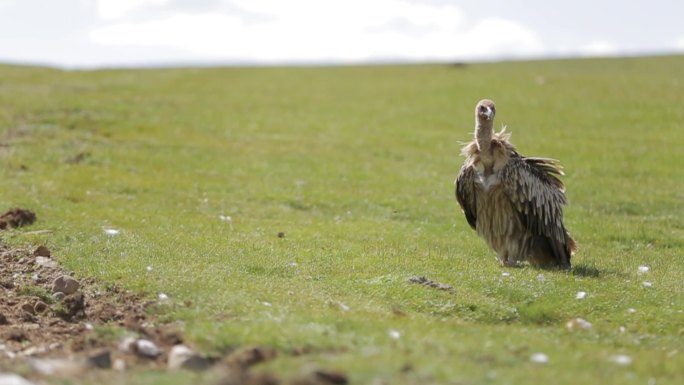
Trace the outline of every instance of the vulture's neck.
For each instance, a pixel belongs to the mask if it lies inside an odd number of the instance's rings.
[[[488,153],[490,149],[492,140],[494,133],[492,120],[484,120],[476,119],[475,137],[480,153]]]

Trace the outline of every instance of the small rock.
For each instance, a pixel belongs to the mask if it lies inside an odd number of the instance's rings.
[[[615,355],[610,357],[610,361],[614,363],[622,366],[626,366],[631,364],[633,359],[629,356],[620,354],[621,355]]]
[[[182,368],[197,371],[207,370],[212,364],[211,360],[207,359],[192,351],[191,349],[184,345],[175,345],[170,351],[168,359],[168,368],[172,370]]]
[[[52,259],[48,257],[42,256],[39,256],[35,257],[35,263],[40,266],[42,266],[48,268],[56,268],[57,266],[57,262]]]
[[[84,363],[75,361],[60,359],[47,359],[29,358],[27,361],[32,370],[38,374],[50,376],[52,375],[63,376],[76,376],[82,374],[85,368]]]
[[[508,272],[503,272],[500,274],[504,277],[509,277],[510,275],[510,273]]]
[[[61,292],[54,292],[52,296],[55,300],[59,302],[60,301],[65,298],[65,294]]]
[[[650,267],[646,265],[639,265],[637,271],[639,274],[643,274],[646,273],[650,271]]]
[[[632,308],[628,308],[627,311],[629,314],[633,314],[636,313],[636,309]]]
[[[111,352],[108,350],[102,350],[104,351],[97,352],[89,356],[86,361],[88,366],[98,368],[104,369],[108,369],[112,367]]]
[[[626,328],[624,326],[620,326],[618,329],[618,330],[620,333],[624,333],[626,332]]]
[[[59,308],[55,310],[56,314],[61,317],[67,320],[71,320],[75,318],[80,318],[85,316],[85,298],[82,293],[78,292],[71,295],[67,296],[63,299]]]
[[[31,313],[26,311],[22,311],[19,317],[19,318],[22,322],[29,323],[35,323],[38,321],[37,320],[36,316]]]
[[[149,340],[143,339],[138,339],[133,346],[134,348],[134,352],[139,356],[150,358],[155,358],[162,354],[162,351],[157,347],[155,343]]]
[[[75,293],[80,287],[80,283],[76,280],[66,275],[62,275],[54,280],[52,288],[53,293],[60,292],[66,294],[64,295],[69,295]]]
[[[592,324],[589,322],[581,318],[577,317],[570,320],[566,323],[566,328],[569,330],[587,330],[592,328]]]
[[[653,287],[653,282],[649,281],[645,281],[641,283],[644,288],[649,288]]]
[[[388,333],[390,337],[391,338],[395,340],[396,340],[400,339],[401,335],[401,334],[398,330],[390,329]]]
[[[114,360],[112,365],[112,369],[116,371],[122,372],[126,370],[126,364],[124,360],[119,358]]]
[[[148,272],[152,272],[153,271],[153,267],[150,265],[149,264],[146,268],[147,273]]]
[[[36,257],[48,257],[48,259],[51,255],[51,253],[50,251],[46,246],[42,245],[40,246],[39,246],[34,250],[33,255]]]
[[[127,336],[129,337],[125,337],[119,342],[118,347],[118,349],[122,352],[126,353],[130,353],[133,352],[135,344],[137,340],[135,337]]]
[[[158,296],[159,301],[165,302],[163,301],[168,301],[169,297],[164,293],[159,293]]]
[[[540,353],[535,353],[530,357],[530,361],[534,363],[541,364],[546,364],[549,362],[549,358],[546,354],[539,352]]]
[[[34,312],[39,314],[44,312],[48,309],[48,305],[45,302],[41,301],[37,301],[33,307]]]
[[[583,291],[578,291],[575,298],[579,300],[584,299],[586,297],[587,293]]]
[[[0,373],[0,385],[35,385],[33,383],[20,376],[16,374],[10,373]]]
[[[111,236],[115,236],[119,234],[120,232],[119,230],[110,228],[106,228],[105,230],[104,228],[104,233],[107,235]]]
[[[347,376],[343,373],[338,372],[326,371],[317,370],[313,373],[316,378],[320,381],[326,384],[343,385],[348,384],[348,380]]]
[[[226,363],[231,367],[236,367],[242,369],[246,369],[259,363],[272,360],[277,357],[277,352],[274,348],[253,347],[247,348],[231,353],[226,359]]]
[[[21,311],[32,314],[35,314],[34,306],[31,304],[27,302],[25,302],[21,304],[20,309]]]
[[[183,363],[195,354],[191,349],[184,345],[174,345],[169,353],[168,362],[168,368],[173,370],[181,367]]]

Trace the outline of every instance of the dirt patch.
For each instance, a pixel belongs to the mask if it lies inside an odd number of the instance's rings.
[[[207,357],[192,350],[174,324],[162,323],[149,311],[159,303],[114,286],[103,286],[91,279],[77,279],[74,274],[60,267],[47,247],[40,246],[32,250],[10,248],[0,244],[0,374],[4,371],[12,372],[23,365],[22,373],[28,371],[28,378],[70,378],[101,370],[122,371],[137,368],[204,371],[211,369],[216,382],[223,385],[238,384],[344,384],[348,383],[346,374],[319,370],[286,381],[272,374],[252,372],[251,367],[277,358],[279,351],[266,347],[248,347],[236,349],[221,357]]]
[[[32,224],[36,219],[36,214],[28,210],[19,208],[15,208],[6,212],[0,216],[0,229],[14,228]]]
[[[408,279],[409,283],[417,284],[432,288],[439,290],[448,291],[450,292],[454,290],[453,286],[447,284],[436,282],[427,278],[423,276],[413,276]]]

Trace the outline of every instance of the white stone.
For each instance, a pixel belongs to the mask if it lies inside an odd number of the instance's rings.
[[[10,373],[0,373],[0,385],[35,385],[33,383],[20,376],[16,374]]]
[[[42,256],[37,256],[39,257],[35,257],[35,262],[37,265],[49,268],[53,268],[57,267],[57,262],[52,259],[51,258]]]
[[[184,363],[196,354],[188,347],[184,345],[174,345],[170,351],[168,359],[168,369],[177,369],[181,368]]]
[[[80,283],[76,280],[66,275],[62,275],[54,280],[52,288],[53,293],[60,292],[66,294],[64,295],[69,295],[75,293],[80,287]]]
[[[592,328],[592,324],[583,318],[577,317],[570,320],[566,323],[566,328],[570,330],[577,330],[581,329],[583,330],[587,330]]]
[[[576,294],[575,298],[579,300],[584,299],[586,297],[587,293],[583,291],[578,291]]]
[[[641,283],[644,288],[649,288],[653,287],[653,282],[649,281],[645,281]]]
[[[115,236],[119,234],[120,232],[121,231],[116,229],[110,228],[105,228],[104,231],[105,234],[111,236]]]
[[[642,274],[646,273],[650,271],[650,267],[646,265],[640,265],[637,270],[638,273]]]
[[[628,308],[627,311],[629,314],[633,314],[636,313],[636,309],[632,308]]]
[[[164,301],[170,300],[169,299],[168,295],[164,294],[166,293],[159,293],[158,295],[158,299],[163,302]]]
[[[396,340],[400,339],[401,335],[401,334],[398,330],[390,329],[388,333],[390,337],[391,338],[395,340]]]
[[[122,339],[118,345],[118,349],[125,353],[131,353],[136,342],[136,338],[134,337],[129,336]]]
[[[531,362],[539,364],[547,364],[549,361],[549,356],[544,353],[539,352],[531,355],[530,360]]]
[[[162,354],[162,351],[151,341],[144,339],[140,339],[135,342],[135,350],[138,355],[147,357],[154,358]]]
[[[510,276],[510,273],[509,272],[503,272],[500,274],[504,277],[506,277]]]
[[[630,365],[632,362],[632,358],[629,356],[621,354],[617,355],[615,355],[610,357],[610,361],[616,364],[624,366]]]

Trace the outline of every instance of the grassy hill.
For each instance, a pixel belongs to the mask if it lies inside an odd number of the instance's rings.
[[[5,208],[19,206],[34,209],[40,219],[33,227],[0,234],[4,242],[16,245],[47,243],[61,263],[77,273],[155,296],[165,292],[174,304],[165,316],[182,321],[187,335],[208,353],[245,345],[275,346],[282,354],[259,369],[290,376],[313,364],[348,372],[352,383],[422,384],[442,383],[677,384],[684,379],[684,57],[510,62],[492,64],[342,67],[110,70],[84,72],[0,65],[0,201]],[[485,96],[497,102],[497,125],[507,125],[521,154],[559,158],[566,169],[567,196],[566,223],[579,246],[572,272],[501,268],[485,245],[468,226],[453,196],[453,181],[461,165],[460,144],[472,138],[474,104]],[[133,373],[129,383],[182,383],[188,378],[158,373]],[[416,275],[454,286],[453,293],[408,283]],[[564,324],[575,316],[592,322],[591,330],[568,331]],[[529,358],[540,351],[550,357],[547,364],[532,363]],[[613,363],[616,354],[631,357],[629,366]],[[311,354],[288,355],[304,346]],[[117,237],[105,234],[107,228],[121,230]],[[638,274],[639,265],[650,266],[650,272]],[[587,292],[586,299],[576,300],[577,291]]]

